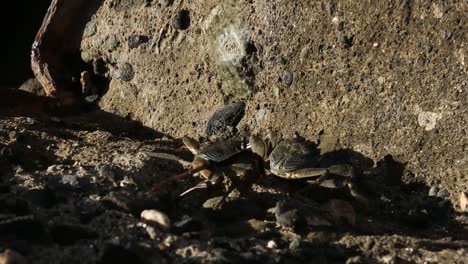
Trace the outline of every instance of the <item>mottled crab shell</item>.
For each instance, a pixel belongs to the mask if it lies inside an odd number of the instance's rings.
[[[313,156],[309,145],[305,143],[292,140],[286,140],[286,139],[279,142],[277,146],[274,148],[269,157],[270,159],[270,167],[273,172],[284,173],[292,171],[299,169],[313,167],[318,163],[317,157]]]
[[[219,162],[225,161],[230,158],[244,150],[240,141],[236,140],[229,140],[227,141],[222,141],[213,143],[201,148],[197,153],[198,156],[208,161]]]

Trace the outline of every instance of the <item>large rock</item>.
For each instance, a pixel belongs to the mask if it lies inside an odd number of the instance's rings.
[[[275,129],[290,137],[296,133],[309,139],[317,139],[319,134],[335,138],[339,147],[352,149],[376,160],[389,153],[398,160],[408,162],[408,167],[414,174],[408,174],[406,180],[423,179],[432,186],[449,177],[455,179],[444,186],[452,193],[467,189],[468,161],[466,157],[468,117],[468,69],[467,22],[468,4],[462,1],[451,4],[441,1],[382,1],[371,4],[354,1],[216,1],[176,1],[166,5],[140,0],[127,1],[105,0],[86,27],[81,46],[82,59],[89,63],[105,61],[109,70],[110,87],[100,104],[105,110],[140,120],[146,125],[174,136],[203,134],[208,120],[212,113],[227,101],[245,101],[246,113],[239,126],[264,134],[267,129]],[[117,78],[123,65],[131,66],[133,78]],[[137,36],[146,36],[150,40],[129,47],[129,42]]]

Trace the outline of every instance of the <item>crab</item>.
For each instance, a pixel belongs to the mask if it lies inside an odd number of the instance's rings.
[[[194,139],[187,136],[183,136],[182,140],[186,148],[195,155],[191,165],[191,169],[160,182],[153,188],[157,190],[162,185],[168,182],[192,175],[199,174],[203,181],[179,195],[182,197],[196,189],[206,189],[211,186],[218,185],[229,179],[230,184],[222,198],[215,207],[219,208],[224,204],[227,197],[235,188],[243,186],[249,186],[246,183],[254,181],[259,176],[263,175],[265,171],[263,164],[263,159],[257,154],[248,149],[245,143],[240,140],[232,139],[210,143],[204,146],[200,146],[200,143]]]
[[[316,178],[308,181],[317,185],[328,188],[348,188],[352,196],[366,207],[368,206],[368,199],[361,192],[355,181],[355,172],[354,167],[348,164],[338,164],[327,167],[318,167],[320,160],[320,155],[314,154],[310,145],[306,142],[295,140],[281,138],[276,132],[272,132],[263,138],[255,135],[250,137],[249,144],[249,148],[264,159],[268,172],[278,177],[289,179],[303,179]]]

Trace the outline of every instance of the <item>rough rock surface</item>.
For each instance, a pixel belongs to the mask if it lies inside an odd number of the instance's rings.
[[[84,35],[81,45],[81,58],[89,63],[103,59],[109,69],[110,88],[99,104],[107,111],[139,120],[145,125],[176,137],[184,135],[203,135],[206,123],[213,112],[227,102],[242,101],[246,103],[246,113],[238,130],[264,133],[273,128],[288,136],[299,135],[312,140],[322,138],[333,141],[331,148],[349,148],[377,160],[388,154],[405,163],[412,173],[406,175],[408,181],[423,181],[438,188],[447,178],[454,179],[446,187],[454,202],[459,192],[468,189],[468,160],[465,154],[468,146],[468,45],[468,4],[464,1],[394,1],[369,4],[355,1],[213,1],[127,1],[105,0],[88,23],[95,33]],[[135,48],[127,47],[128,38],[135,35],[148,36],[149,40]],[[134,76],[130,78],[114,78],[123,65],[131,65]]]

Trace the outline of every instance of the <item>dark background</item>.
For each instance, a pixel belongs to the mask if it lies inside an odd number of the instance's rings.
[[[3,54],[0,55],[1,63],[0,88],[8,87],[6,88],[18,87],[25,81],[33,76],[30,64],[30,54],[31,48],[35,35],[40,27],[44,17],[52,0],[15,0],[13,1],[3,1],[1,10],[0,27],[2,32],[1,39],[1,50]]]

